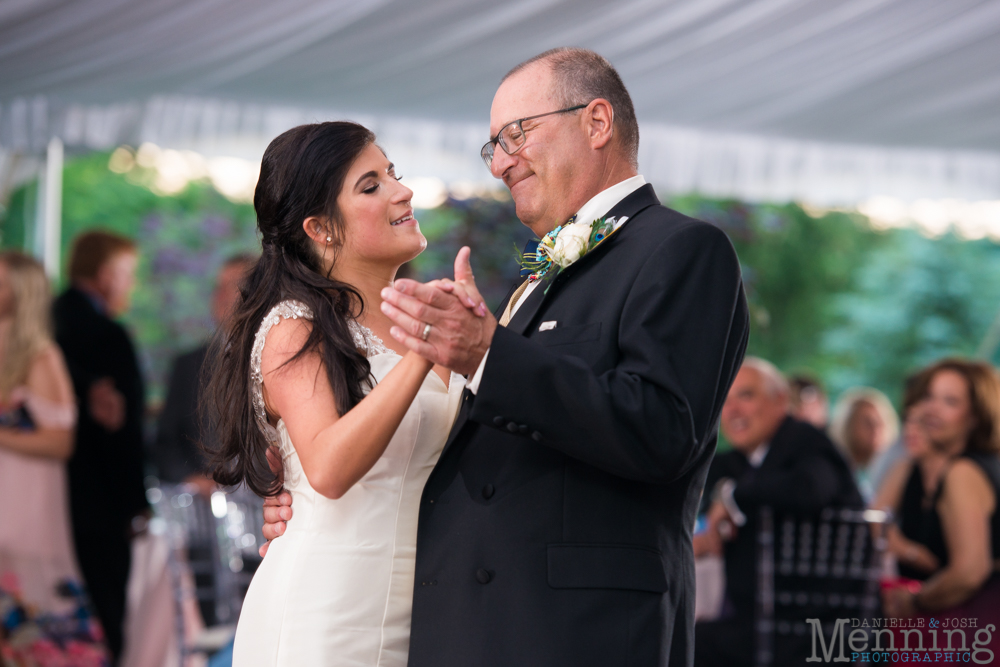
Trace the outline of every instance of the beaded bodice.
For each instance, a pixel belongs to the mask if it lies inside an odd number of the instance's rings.
[[[268,422],[266,408],[263,396],[263,378],[261,368],[262,355],[267,335],[271,328],[284,319],[313,319],[313,312],[308,306],[298,301],[285,300],[273,307],[263,319],[257,332],[251,354],[251,394],[255,417],[259,427],[271,443],[280,444],[280,438],[275,428]],[[390,352],[381,339],[370,330],[351,319],[349,325],[356,347],[364,352],[367,358]]]

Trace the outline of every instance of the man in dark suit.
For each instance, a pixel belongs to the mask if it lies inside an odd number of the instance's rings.
[[[757,516],[760,508],[766,505],[781,513],[815,514],[825,507],[863,508],[863,502],[847,463],[826,435],[809,424],[789,417],[789,386],[781,374],[770,362],[748,356],[733,384],[722,411],[722,431],[734,449],[715,456],[706,481],[706,500],[709,505],[707,530],[695,537],[695,553],[723,553],[725,563],[726,593],[720,620],[699,622],[696,627],[695,666],[753,665],[753,637],[757,574],[756,549]],[[799,663],[810,654],[800,651],[802,655],[778,655],[776,664]],[[796,654],[798,645],[785,645],[785,650]]]
[[[616,231],[568,267],[518,288],[501,308],[499,322],[434,286],[399,280],[383,293],[383,310],[398,324],[393,333],[409,347],[471,379],[460,414],[424,492],[420,509],[409,664],[415,667],[689,665],[692,658],[694,583],[692,529],[704,479],[715,447],[719,410],[746,348],[748,322],[738,262],[729,240],[719,229],[661,206],[652,188],[637,173],[638,128],[630,98],[616,71],[597,53],[563,48],[524,63],[504,78],[492,105],[490,143],[482,150],[492,172],[510,188],[520,220],[541,238],[574,217],[589,228],[592,220],[615,217]],[[456,262],[460,287],[476,295],[464,248]],[[289,517],[291,508],[271,506],[267,518]],[[272,524],[265,533],[269,538],[282,530]]]
[[[168,386],[167,395],[159,421],[155,446],[155,461],[160,479],[173,483],[187,482],[196,485],[204,494],[210,494],[216,485],[205,473],[204,458],[200,449],[202,437],[198,413],[198,400],[202,368],[208,347],[207,343],[175,358]],[[239,297],[239,285],[256,258],[241,253],[227,259],[220,268],[212,295],[211,306],[212,317],[217,327],[221,326],[229,317]]]
[[[144,413],[144,387],[135,351],[127,331],[114,320],[128,309],[138,255],[132,241],[106,232],[87,232],[76,239],[69,262],[70,287],[54,303],[55,335],[67,361],[80,409],[74,452],[68,463],[70,506],[77,558],[91,598],[106,634],[108,645],[116,659],[121,653],[127,582],[131,560],[130,543],[134,519],[148,509],[144,487],[142,422]]]

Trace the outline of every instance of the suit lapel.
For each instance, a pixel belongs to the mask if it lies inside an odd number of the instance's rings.
[[[538,285],[521,305],[506,328],[523,335],[533,320],[539,309],[556,290],[557,286],[565,281],[582,266],[597,259],[616,241],[619,234],[624,232],[624,228],[617,231],[576,262],[564,269],[553,279],[543,279],[542,284]],[[652,185],[646,184],[627,196],[610,210],[606,217],[633,217],[648,207],[659,204]]]
[[[512,284],[508,292],[501,302],[497,309],[493,313],[494,317],[499,320],[503,313],[505,312],[507,304],[524,279],[520,278]]]
[[[555,282],[545,281],[534,289],[518,309],[507,328],[522,335],[533,320],[535,315],[560,282],[564,281],[566,275],[571,275],[573,270],[603,253],[623,230],[619,230],[596,248],[562,272]],[[647,184],[626,197],[608,212],[608,217],[633,217],[648,207],[659,204],[652,186]],[[467,416],[476,397],[466,388],[458,415],[440,456],[442,462],[453,444],[465,428],[471,426]],[[521,281],[517,281],[512,287],[493,315],[499,317],[504,311],[509,300]],[[551,286],[552,290],[546,290]]]

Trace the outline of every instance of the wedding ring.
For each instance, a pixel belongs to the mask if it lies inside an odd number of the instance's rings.
[[[432,328],[431,324],[427,323],[426,322],[422,332],[421,337],[423,341],[427,341],[429,335]]]

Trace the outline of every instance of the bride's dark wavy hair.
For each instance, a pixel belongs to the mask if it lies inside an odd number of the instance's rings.
[[[270,444],[256,422],[251,391],[251,355],[256,333],[268,311],[288,298],[306,304],[314,313],[311,334],[292,360],[314,351],[322,356],[339,414],[344,414],[361,400],[371,371],[366,357],[357,350],[349,326],[365,307],[360,293],[351,285],[335,280],[323,268],[313,243],[303,228],[303,221],[314,216],[326,222],[334,251],[344,243],[344,224],[336,205],[348,170],[364,149],[376,141],[373,133],[363,126],[348,122],[329,122],[296,127],[275,138],[264,152],[254,202],[262,245],[262,255],[240,286],[240,299],[228,321],[221,324],[211,344],[205,371],[205,391],[201,402],[202,422],[211,426],[213,446],[207,450],[212,475],[219,484],[230,486],[244,483],[259,496],[274,495],[281,487],[271,471],[265,454]]]

